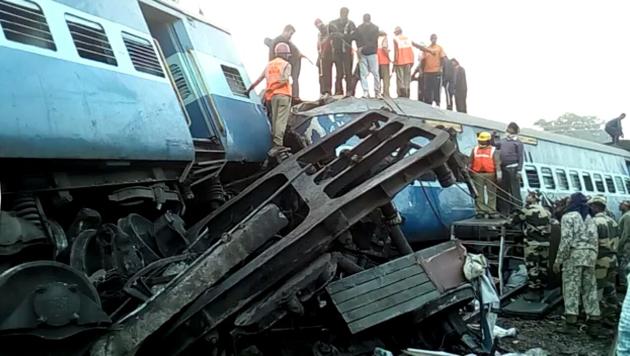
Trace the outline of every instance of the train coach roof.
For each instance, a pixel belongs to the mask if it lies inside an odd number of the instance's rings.
[[[507,127],[507,123],[490,120],[461,113],[436,108],[425,103],[404,98],[391,99],[394,105],[389,106],[385,100],[356,98],[350,97],[305,111],[299,112],[298,115],[307,117],[332,114],[349,114],[360,113],[370,110],[384,109],[394,111],[402,115],[432,120],[436,120],[504,132]],[[605,145],[590,141],[533,129],[524,128],[520,131],[522,135],[557,143],[626,157],[630,159],[630,152],[620,148]]]
[[[179,5],[171,0],[137,0],[141,3],[156,7],[155,4],[159,5],[164,6],[177,13],[184,16],[206,24],[210,26],[227,34],[230,34],[230,32],[223,28],[211,23],[206,19],[205,19],[198,14],[196,14],[179,6]]]

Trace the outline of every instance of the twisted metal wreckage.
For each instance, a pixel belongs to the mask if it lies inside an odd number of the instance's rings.
[[[181,354],[240,355],[361,355],[379,346],[395,348],[418,346],[475,350],[479,337],[466,328],[458,310],[473,299],[473,290],[461,275],[465,250],[453,241],[413,253],[400,228],[400,218],[390,199],[404,187],[425,174],[434,173],[443,187],[453,185],[462,168],[454,139],[445,131],[384,110],[366,113],[322,140],[287,158],[206,217],[185,230],[184,221],[176,214],[167,214],[154,223],[134,213],[115,224],[103,224],[84,210],[78,235],[70,247],[69,265],[54,261],[27,262],[12,268],[0,275],[0,329],[6,345],[19,345],[20,354],[26,349],[66,354],[118,355]],[[355,135],[362,140],[354,148],[337,153],[337,149]],[[429,143],[421,146],[411,141],[422,136]]]

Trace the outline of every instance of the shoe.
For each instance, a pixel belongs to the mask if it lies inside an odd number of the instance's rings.
[[[589,336],[595,339],[608,339],[612,337],[614,333],[611,329],[602,328],[601,321],[597,320],[592,320],[587,321],[587,326],[586,331]]]
[[[376,99],[383,99],[383,95],[381,95],[380,93],[375,95]]]
[[[559,332],[566,335],[576,335],[580,332],[579,331],[577,324],[577,316],[573,315],[567,315],[565,319],[565,323],[564,326]]]

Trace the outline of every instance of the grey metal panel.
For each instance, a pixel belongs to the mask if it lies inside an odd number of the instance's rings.
[[[434,299],[439,297],[440,293],[423,268],[418,262],[420,255],[416,253],[401,258],[330,284],[327,289],[336,307],[348,325],[351,332],[357,333],[368,328],[417,309]]]
[[[390,108],[387,103],[381,100],[357,98],[346,98],[299,114],[306,116],[313,116],[333,114],[347,114],[360,113],[371,110],[384,109],[392,110],[404,115],[413,117],[444,121],[464,125],[488,129],[503,132],[506,128],[506,123],[490,120],[461,113],[439,109],[425,103],[404,98],[392,99],[393,104]],[[603,152],[630,158],[630,153],[622,149],[572,137],[531,129],[523,128],[520,134],[538,139],[581,148]]]

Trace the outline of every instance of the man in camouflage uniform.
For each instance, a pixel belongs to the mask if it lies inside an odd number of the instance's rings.
[[[606,197],[598,195],[591,198],[588,203],[594,216],[593,219],[597,227],[598,241],[598,256],[595,269],[595,275],[597,280],[598,294],[598,299],[600,303],[600,308],[605,320],[610,320],[616,318],[618,306],[616,291],[617,257],[617,248],[619,241],[618,226],[614,219],[610,218],[606,211]]]
[[[569,334],[578,334],[577,321],[579,313],[580,300],[582,300],[584,310],[588,318],[588,325],[587,332],[594,337],[598,337],[603,334],[599,326],[601,318],[597,294],[597,287],[594,270],[597,257],[598,244],[597,237],[597,228],[589,215],[586,197],[580,193],[573,193],[561,221],[561,238],[553,269],[556,274],[562,270],[563,292],[565,311],[565,327],[563,332]]]
[[[525,237],[524,241],[525,245],[524,251],[524,255],[528,272],[528,284],[529,292],[525,299],[536,301],[542,299],[544,290],[547,285],[548,277],[549,255],[549,239],[551,227],[550,223],[551,215],[548,211],[539,204],[540,198],[536,192],[530,192],[526,198],[526,205],[516,214],[512,218],[512,223],[521,225]]]
[[[626,269],[630,260],[630,201],[626,200],[619,204],[619,209],[622,214],[618,224],[620,238],[618,248],[618,275],[620,276],[619,281],[621,289],[626,291],[627,283],[625,276],[629,273]]]

